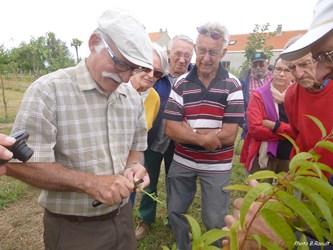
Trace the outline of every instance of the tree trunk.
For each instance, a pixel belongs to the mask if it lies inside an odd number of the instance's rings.
[[[0,77],[2,89],[2,93],[4,106],[5,112],[5,120],[7,123],[8,119],[8,115],[7,106],[5,94],[5,88],[3,78],[1,73],[0,76]]]

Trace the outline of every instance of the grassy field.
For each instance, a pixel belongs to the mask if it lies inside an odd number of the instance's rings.
[[[1,89],[0,118],[0,133],[10,134],[11,124],[15,120],[15,116],[22,99],[24,91],[30,83],[25,82],[11,81],[6,81],[4,78],[5,92],[5,98],[7,106],[7,118],[5,115],[5,107],[3,99],[3,93]],[[171,249],[174,240],[169,227],[166,222],[167,211],[165,205],[158,204],[157,213],[158,211],[156,224],[153,224],[150,230],[150,234],[143,240],[138,242],[138,248],[142,250],[150,250],[161,249],[162,245],[167,246]],[[9,177],[0,177],[0,214],[8,205],[12,206],[28,193],[31,188],[27,185]],[[235,147],[235,156],[233,162],[233,170],[231,180],[232,183],[242,183],[244,179],[243,167],[239,163],[239,153],[243,144],[238,138]],[[198,185],[198,190],[193,203],[188,213],[195,218],[201,225],[203,230],[200,213],[201,213],[200,198],[200,189]],[[158,196],[160,200],[165,202],[166,192],[164,182],[164,174],[162,173],[160,177],[158,188]],[[140,195],[137,195],[136,204],[133,211],[135,223],[137,222],[138,208],[137,204],[140,200]],[[231,193],[232,200],[237,197],[242,196],[242,193],[232,192]],[[36,227],[41,227],[41,224],[37,224]],[[36,196],[36,203],[37,201],[37,194]]]

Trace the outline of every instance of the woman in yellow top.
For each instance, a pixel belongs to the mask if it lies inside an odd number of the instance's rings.
[[[157,80],[167,74],[168,74],[168,66],[167,55],[159,45],[153,42],[153,64],[154,70],[148,73],[143,71],[136,73],[130,78],[130,82],[135,89],[136,89],[143,99],[144,103],[145,110],[146,116],[147,129],[150,130],[157,115],[160,107],[160,99],[158,94],[154,88],[151,88]]]
[[[143,71],[135,73],[130,79],[130,84],[136,89],[143,99],[146,117],[146,122],[148,131],[151,129],[155,119],[156,119],[160,106],[160,98],[157,92],[153,87],[154,83],[160,78],[168,74],[168,59],[166,54],[162,48],[157,44],[153,42],[153,66],[154,70],[148,73]],[[135,200],[136,193],[132,191],[130,198],[133,208]]]

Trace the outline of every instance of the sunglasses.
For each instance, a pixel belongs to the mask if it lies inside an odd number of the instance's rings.
[[[158,79],[163,77],[164,73],[162,71],[156,70],[154,68],[153,76]]]
[[[199,34],[204,35],[209,34],[212,39],[217,40],[221,39],[222,37],[222,35],[220,33],[216,32],[212,32],[208,30],[208,29],[203,26],[199,27],[197,27],[197,30]]]
[[[116,57],[114,52],[112,50],[108,45],[105,40],[101,37],[101,39],[103,42],[103,43],[111,58],[114,63],[115,67],[115,69],[121,72],[125,72],[129,70],[131,70],[133,73],[134,71],[136,72],[143,71],[148,73],[152,70],[144,67],[135,67],[131,66],[126,63],[121,61]]]
[[[154,69],[153,73],[153,77],[154,77],[158,79],[162,77],[163,77],[164,73],[161,71]],[[133,71],[133,75],[138,73],[145,72],[147,74],[151,72],[151,70],[149,71],[145,71],[141,69],[136,69],[134,70]]]

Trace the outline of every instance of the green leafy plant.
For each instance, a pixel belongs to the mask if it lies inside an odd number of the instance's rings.
[[[189,223],[193,240],[192,241],[192,249],[195,250],[212,250],[217,249],[215,250],[221,249],[215,246],[212,246],[213,243],[218,240],[226,236],[228,236],[228,233],[219,229],[212,229],[202,234],[200,226],[196,220],[191,216],[186,214],[182,215],[185,216]],[[168,248],[164,246],[162,246],[162,250],[168,250]],[[176,245],[174,244],[172,248],[172,250],[176,250]]]
[[[258,185],[252,187],[242,184],[232,185],[224,189],[246,192],[240,212],[240,219],[235,221],[231,226],[230,231],[226,231],[218,229],[212,229],[203,234],[197,221],[189,215],[184,215],[190,224],[193,239],[192,244],[192,250],[220,249],[210,244],[224,237],[228,237],[230,245],[227,247],[233,250],[243,249],[246,240],[253,240],[257,242],[259,248],[264,247],[271,250],[276,250],[285,249],[265,236],[257,234],[251,234],[251,227],[258,216],[261,216],[269,226],[282,240],[288,249],[294,249],[298,241],[299,245],[298,249],[309,249],[306,238],[305,232],[308,232],[315,236],[317,243],[323,247],[327,242],[333,242],[333,188],[328,182],[322,171],[326,171],[333,175],[333,170],[328,166],[319,162],[320,156],[314,151],[318,148],[323,148],[333,153],[333,149],[333,130],[328,135],[321,121],[311,115],[306,116],[313,121],[321,131],[322,137],[320,141],[316,143],[315,147],[307,152],[301,152],[293,139],[283,134],[293,145],[296,151],[296,155],[291,159],[288,173],[281,172],[277,174],[271,171],[259,171],[248,177],[246,181],[255,179],[261,181]],[[253,202],[260,202],[260,207],[255,215],[251,220],[246,222],[246,216],[250,207]],[[239,243],[238,234],[240,229],[245,233],[245,238]],[[273,178],[274,184],[263,181]],[[295,237],[297,232],[301,234],[300,240]],[[174,243],[172,250],[177,249]],[[169,248],[161,246],[165,250]]]
[[[315,150],[318,148],[323,148],[333,153],[333,149],[333,131],[328,134],[322,123],[317,118],[307,115],[318,127],[322,133],[322,137],[320,141],[316,143],[315,147],[307,152],[301,152],[293,139],[285,135],[282,135],[291,141],[296,151],[296,155],[291,159],[288,173],[277,173],[270,171],[260,171],[248,177],[247,181],[254,179],[263,181],[269,179],[274,179],[274,184],[270,184],[266,182],[261,182],[257,185],[253,187],[245,185],[232,185],[225,189],[231,190],[246,191],[243,204],[240,211],[240,219],[233,224],[230,230],[226,232],[230,238],[230,249],[243,249],[246,240],[254,240],[261,246],[271,249],[284,249],[276,243],[272,242],[266,237],[262,235],[252,235],[250,230],[253,222],[257,216],[261,216],[269,226],[282,240],[288,249],[294,249],[296,242],[306,242],[305,231],[315,236],[317,243],[323,247],[325,242],[333,242],[333,188],[328,182],[322,171],[326,171],[333,175],[332,169],[328,166],[319,162],[320,156]],[[246,215],[252,203],[257,201],[261,203],[260,207],[252,220],[246,223]],[[246,236],[242,242],[238,242],[238,230],[244,230]],[[297,240],[295,233],[297,232],[302,235],[301,239]],[[309,249],[308,244],[301,244],[302,249]]]
[[[135,183],[135,188],[137,188],[143,193],[149,196],[150,198],[164,206],[166,205],[161,201],[160,201],[155,193],[149,193],[142,188],[139,184]]]

